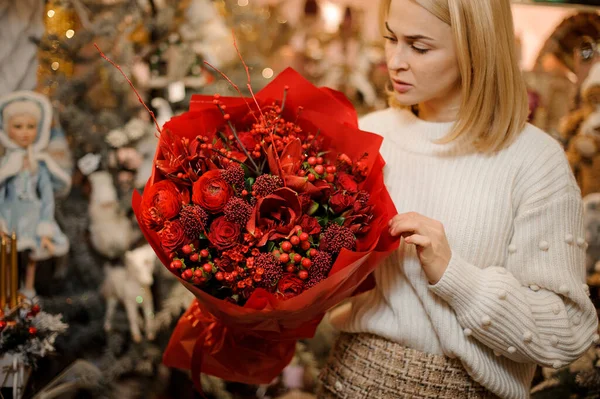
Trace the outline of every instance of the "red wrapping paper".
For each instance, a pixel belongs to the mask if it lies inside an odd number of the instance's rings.
[[[197,297],[177,325],[162,359],[167,366],[192,370],[194,381],[199,384],[200,371],[226,380],[252,384],[268,383],[278,376],[294,355],[296,339],[313,337],[318,324],[327,310],[356,293],[372,288],[374,282],[369,277],[379,262],[398,247],[399,240],[388,235],[387,221],[397,212],[383,182],[383,159],[378,153],[383,139],[375,134],[359,130],[355,110],[343,94],[326,88],[317,88],[291,69],[287,69],[256,95],[258,104],[267,105],[281,97],[285,86],[289,87],[285,105],[284,116],[303,108],[297,123],[304,129],[318,130],[327,140],[325,147],[356,159],[368,152],[368,175],[359,187],[369,192],[375,207],[370,231],[358,240],[356,252],[342,250],[331,270],[329,277],[310,289],[291,299],[283,300],[260,288],[256,289],[243,307],[216,298],[178,277],[179,281]],[[180,137],[194,138],[199,134],[214,131],[223,124],[222,116],[214,105],[212,96],[193,96],[190,106],[190,111],[167,122],[163,128]],[[142,196],[136,192],[133,197],[133,208],[144,235],[166,268],[171,261],[162,249],[157,234],[144,226],[140,219]],[[233,120],[247,113],[248,107],[242,98],[221,98]],[[151,185],[163,179],[156,168],[147,185]],[[167,135],[163,134],[161,140],[168,140]],[[161,158],[158,150],[155,161]],[[252,105],[253,99],[246,99]]]

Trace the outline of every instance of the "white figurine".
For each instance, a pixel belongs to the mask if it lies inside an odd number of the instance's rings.
[[[92,187],[89,206],[90,224],[89,228],[92,246],[101,254],[111,259],[117,258],[123,255],[130,247],[133,242],[136,238],[134,232],[131,222],[124,213],[119,203],[115,186],[111,175],[105,171],[100,171],[90,174],[89,179]]]
[[[115,267],[105,266],[106,277],[101,291],[107,300],[107,307],[104,327],[107,332],[111,331],[114,312],[119,301],[123,302],[127,315],[132,337],[135,342],[141,342],[141,334],[138,319],[138,306],[142,309],[145,322],[145,333],[148,340],[155,339],[154,308],[151,287],[153,283],[153,273],[156,256],[150,245],[146,245],[125,253],[125,267]]]

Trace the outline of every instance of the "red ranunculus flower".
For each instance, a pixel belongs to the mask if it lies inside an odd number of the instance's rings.
[[[144,202],[142,206],[142,221],[147,227],[157,231],[162,229],[166,221],[170,220],[177,216],[182,206],[183,198],[180,192],[175,184],[167,180],[163,180],[147,188],[148,192],[144,196]]]
[[[240,235],[240,229],[238,224],[227,221],[223,215],[213,221],[210,227],[208,235],[209,240],[217,249],[222,250],[230,248],[237,243]]]
[[[341,189],[345,190],[352,193],[356,193],[358,190],[358,185],[354,178],[351,175],[341,172],[337,174],[337,182]]]
[[[176,251],[185,244],[186,238],[184,230],[182,225],[178,220],[173,221],[165,223],[164,227],[160,233],[161,244],[164,250],[168,253],[172,253]]]
[[[321,227],[317,219],[313,217],[307,215],[303,215],[298,222],[301,227],[302,231],[310,235],[312,235],[317,234],[321,232]]]
[[[281,295],[285,298],[290,298],[299,295],[303,291],[304,285],[304,281],[292,273],[286,273],[280,279],[278,283],[278,290]]]
[[[298,220],[302,214],[301,206],[297,193],[288,188],[281,188],[274,191],[272,194],[260,199],[256,206],[256,213],[247,224],[247,228],[250,233],[255,235],[257,231],[264,233],[257,245],[259,247],[265,245],[267,241],[287,237],[294,232]]]
[[[355,195],[350,195],[341,191],[338,191],[331,196],[329,200],[330,205],[332,210],[337,214],[344,212],[348,208],[352,207],[356,197]]]
[[[233,194],[233,188],[222,178],[222,170],[210,170],[203,174],[193,185],[193,190],[192,201],[206,210],[211,213],[217,213],[221,212],[230,198]]]

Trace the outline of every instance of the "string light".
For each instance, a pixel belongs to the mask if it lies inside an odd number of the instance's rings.
[[[269,79],[273,77],[274,73],[274,71],[270,68],[266,68],[262,70],[262,75],[265,79]]]
[[[54,61],[51,65],[52,70],[54,70],[55,71],[59,69],[59,63],[55,61],[55,63]]]
[[[238,3],[237,1],[238,6],[243,7],[247,6],[249,3],[249,1],[247,0],[238,0]]]
[[[67,38],[71,38],[73,37],[75,33],[74,30],[70,29],[66,31],[66,36]]]
[[[51,18],[55,15],[55,11],[53,10],[48,10],[47,15],[50,19]]]

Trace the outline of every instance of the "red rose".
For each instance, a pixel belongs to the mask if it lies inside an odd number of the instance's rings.
[[[193,190],[192,201],[206,210],[211,213],[218,213],[222,211],[226,204],[233,194],[232,187],[222,178],[222,170],[210,170],[202,175],[193,185]]]
[[[298,295],[303,291],[304,285],[304,281],[292,273],[286,273],[279,279],[278,286],[278,290],[281,295],[283,295],[284,299],[288,299]]]
[[[208,235],[209,240],[217,249],[222,250],[230,248],[237,243],[240,235],[240,229],[238,224],[227,221],[223,215],[213,221],[210,227]]]
[[[345,190],[352,193],[356,193],[358,190],[358,185],[354,178],[351,175],[341,172],[337,174],[337,182],[341,189]]]
[[[317,219],[313,217],[307,215],[303,215],[299,221],[299,225],[301,226],[302,232],[304,232],[310,235],[312,235],[317,234],[321,232],[321,227]]]
[[[331,208],[336,214],[340,214],[352,206],[355,201],[355,196],[350,195],[345,193],[340,190],[330,197],[329,202]]]
[[[165,223],[164,227],[160,233],[161,244],[163,248],[167,253],[171,253],[176,252],[179,248],[185,244],[186,238],[184,230],[182,225],[178,220],[173,221]]]
[[[142,205],[142,222],[149,228],[158,231],[162,229],[166,221],[171,220],[179,214],[183,201],[183,197],[175,184],[167,180],[163,180],[147,188],[144,194],[144,201]]]

